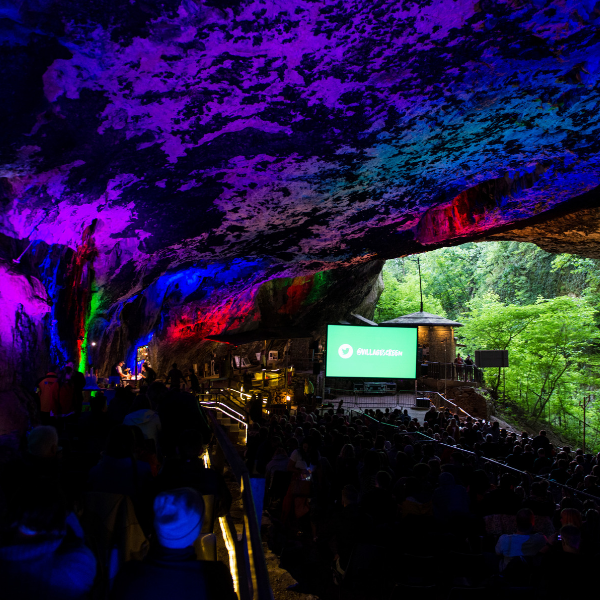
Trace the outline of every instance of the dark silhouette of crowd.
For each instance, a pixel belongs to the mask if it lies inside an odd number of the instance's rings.
[[[227,564],[216,560],[215,520],[228,512],[232,499],[222,474],[205,467],[201,456],[210,439],[210,430],[194,395],[155,382],[140,391],[118,386],[109,406],[102,391],[95,391],[87,404],[83,399],[81,379],[72,368],[59,373],[53,369],[39,382],[42,425],[34,426],[23,436],[0,439],[0,597],[8,599],[39,600],[164,598],[237,599]]]
[[[600,457],[553,446],[544,430],[532,438],[526,432],[518,435],[501,428],[498,422],[489,422],[433,407],[424,416],[423,425],[404,410],[359,412],[330,409],[321,413],[275,414],[250,427],[246,453],[247,468],[266,478],[265,507],[271,519],[268,544],[281,558],[281,563],[299,582],[295,589],[327,597],[337,597],[335,589],[344,596],[384,598],[422,595],[433,598],[460,598],[480,593],[525,593],[526,597],[562,598],[586,589],[593,577],[592,563],[600,550]]]
[[[507,431],[498,424],[448,410],[429,409],[420,421],[405,410],[289,412],[267,415],[258,404],[251,410],[245,460],[251,474],[265,479],[264,507],[271,520],[264,539],[297,581],[294,589],[323,597],[389,598],[416,597],[454,600],[484,594],[559,599],[592,586],[592,564],[600,552],[600,456],[553,445],[544,430],[534,437]],[[28,599],[232,599],[237,598],[227,564],[216,560],[215,521],[231,508],[232,496],[221,473],[205,467],[202,455],[211,440],[211,429],[195,395],[157,381],[139,390],[118,386],[109,404],[100,390],[84,403],[82,380],[71,367],[60,372],[51,371],[39,382],[41,423],[19,438],[0,439],[0,582],[3,598]]]

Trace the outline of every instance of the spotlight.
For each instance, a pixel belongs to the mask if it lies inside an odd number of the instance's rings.
[[[92,342],[91,344],[92,346],[96,346],[96,342]]]

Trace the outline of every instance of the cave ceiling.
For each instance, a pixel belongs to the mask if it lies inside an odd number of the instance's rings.
[[[554,236],[554,248],[598,256],[600,161],[600,1],[541,0],[307,1],[94,0],[6,0],[0,4],[0,233],[12,243],[13,259],[33,241],[17,270],[26,266],[45,284],[51,306],[83,331],[102,312],[102,328],[120,327],[120,345],[150,337],[172,307],[190,305],[227,313],[227,318],[214,318],[209,334],[240,327],[246,317],[253,321],[262,297],[278,302],[277,314],[299,313],[309,298],[314,305],[341,275],[326,274],[341,267],[358,275],[370,262],[472,239],[522,239],[542,243]],[[147,315],[152,324],[122,332],[128,306]],[[268,281],[269,293],[257,293]]]

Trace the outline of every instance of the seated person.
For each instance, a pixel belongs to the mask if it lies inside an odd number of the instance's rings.
[[[159,435],[161,431],[161,421],[155,406],[151,406],[151,400],[144,394],[140,393],[133,403],[133,412],[126,415],[123,421],[123,425],[136,426],[140,428],[146,440],[153,440],[156,451],[159,447]]]
[[[179,456],[166,459],[161,472],[156,479],[156,489],[165,490],[181,487],[189,487],[194,489],[202,495],[214,495],[216,516],[224,516],[229,510],[232,500],[231,494],[222,475],[211,469],[206,468],[201,457],[203,450],[203,442],[201,432],[194,430],[187,430],[182,434],[177,447]]]
[[[555,504],[546,491],[542,482],[534,481],[531,485],[531,491],[530,495],[523,503],[523,508],[530,508],[536,516],[540,516],[553,517],[555,510]]]
[[[34,476],[58,480],[60,469],[61,450],[57,431],[53,426],[37,426],[30,433],[27,439],[27,451],[24,457],[26,468],[30,476]]]
[[[581,540],[581,534],[579,529],[573,525],[566,525],[560,528],[559,536],[562,551],[544,555],[542,566],[542,580],[545,596],[551,599],[563,599],[567,597],[573,597],[582,596],[590,590],[594,589],[595,575],[590,557],[582,556],[580,552]]]
[[[567,460],[563,459],[559,459],[557,462],[557,467],[550,472],[550,478],[556,481],[560,484],[565,484],[570,479],[572,475],[568,469],[568,464]]]
[[[110,433],[107,444],[98,464],[90,470],[89,477],[90,490],[94,492],[112,493],[130,496],[134,502],[144,496],[149,487],[152,477],[150,464],[135,459],[135,438],[131,428],[125,425],[121,425],[114,428]]]
[[[499,486],[497,489],[487,492],[484,497],[481,503],[481,510],[483,515],[489,515],[502,514],[515,515],[521,506],[521,500],[514,491],[515,479],[511,474],[505,474],[501,475]]]
[[[546,451],[542,448],[537,451],[538,457],[534,462],[533,467],[533,472],[537,474],[547,474],[550,472],[552,465],[552,460],[546,455]]]
[[[342,509],[334,518],[332,524],[332,536],[329,544],[337,570],[342,574],[347,567],[355,544],[366,542],[373,528],[372,520],[359,505],[359,494],[357,489],[347,484],[342,491]]]
[[[360,504],[364,511],[372,517],[374,524],[385,523],[393,523],[396,518],[398,510],[398,505],[390,489],[392,481],[391,477],[387,471],[380,471],[375,475],[376,483],[375,488],[365,494],[362,498]]]
[[[529,508],[525,508],[518,511],[516,516],[517,526],[517,533],[510,535],[501,535],[496,545],[496,554],[501,557],[500,571],[503,571],[514,557],[532,557],[538,555],[540,550],[546,546],[547,541],[545,536],[541,534],[533,532],[535,518],[533,513]]]
[[[276,447],[276,449],[270,462],[266,466],[265,474],[267,479],[269,479],[275,471],[287,471],[287,468],[289,460],[287,454],[285,450],[282,446]]]
[[[143,561],[130,561],[125,564],[116,578],[112,594],[114,600],[142,599],[147,600],[174,598],[181,600],[238,600],[233,588],[231,576],[225,564],[215,561],[197,561],[193,544],[201,532],[204,515],[204,503],[201,495],[191,488],[180,488],[159,494],[154,501],[154,525],[159,546]]]
[[[73,527],[68,527],[66,501],[57,483],[47,480],[34,480],[25,483],[13,496],[8,503],[10,525],[3,534],[0,547],[0,579],[3,598],[25,600],[72,600],[88,598],[96,573],[96,561],[94,555],[81,541],[82,533],[78,523],[73,516]]]

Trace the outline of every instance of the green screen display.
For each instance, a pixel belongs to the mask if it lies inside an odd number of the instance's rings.
[[[375,327],[328,325],[327,338],[326,375],[330,377],[354,377],[399,378],[412,379],[416,378],[417,347],[417,328]]]

